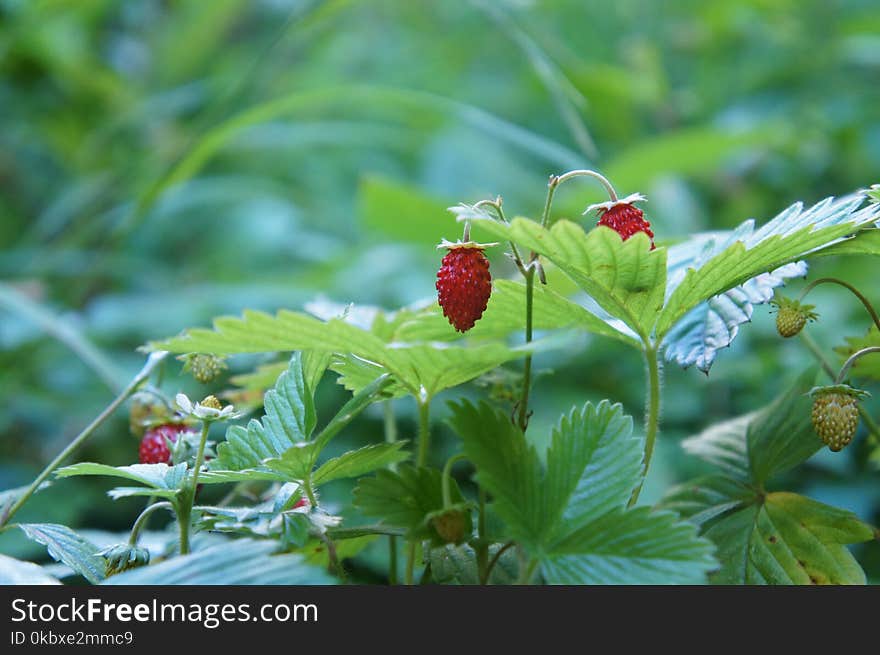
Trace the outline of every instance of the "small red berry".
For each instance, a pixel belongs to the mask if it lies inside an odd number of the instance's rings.
[[[618,233],[624,241],[628,239],[637,233],[643,232],[650,238],[651,250],[655,250],[654,234],[648,221],[644,217],[643,211],[632,204],[645,198],[639,194],[633,194],[625,199],[592,205],[587,211],[594,209],[598,211],[600,217],[597,225],[608,227]]]
[[[166,439],[172,443],[176,442],[178,435],[188,429],[186,425],[180,424],[165,424],[148,429],[142,439],[139,450],[139,460],[141,464],[171,463],[171,453],[167,444]]]
[[[438,292],[438,300],[444,314],[457,331],[464,332],[471,329],[486,309],[491,293],[491,276],[489,272],[489,262],[483,253],[484,246],[473,242],[455,243],[443,242],[440,247],[448,248],[448,252],[443,258],[441,267],[437,274],[436,288]]]

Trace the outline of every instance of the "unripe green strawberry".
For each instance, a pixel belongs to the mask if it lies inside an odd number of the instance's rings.
[[[802,304],[799,301],[780,296],[770,302],[777,308],[776,325],[778,333],[784,338],[790,338],[800,333],[808,321],[815,321],[819,316],[812,310],[816,307],[814,305]]]
[[[202,384],[206,384],[212,381],[224,370],[228,368],[223,358],[212,354],[192,353],[177,357],[179,360],[184,361],[183,371],[192,373],[193,377]]]
[[[119,544],[109,547],[96,554],[104,558],[106,567],[106,575],[109,576],[134,568],[147,565],[150,560],[150,554],[148,550],[127,544]]]
[[[835,452],[839,451],[848,445],[855,436],[859,422],[859,400],[869,394],[864,391],[856,389],[844,384],[813,388],[810,394],[813,398],[813,404],[811,419],[815,432],[830,449]]]
[[[466,503],[460,503],[431,513],[427,516],[427,520],[441,543],[460,545],[469,537],[472,530],[472,523],[470,506]]]

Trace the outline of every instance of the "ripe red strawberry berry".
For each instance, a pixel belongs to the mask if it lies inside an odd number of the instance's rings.
[[[643,211],[634,206],[634,202],[646,200],[641,194],[634,194],[619,200],[611,201],[590,206],[585,213],[595,209],[600,217],[597,225],[608,227],[618,233],[624,241],[628,239],[637,233],[643,232],[650,238],[651,250],[655,250],[654,235],[650,223],[644,219]]]
[[[139,460],[141,464],[171,463],[171,453],[166,440],[175,443],[180,433],[188,429],[186,425],[169,423],[154,427],[146,431],[142,439],[139,450]]]
[[[482,252],[486,246],[472,242],[454,243],[444,242],[437,248],[445,248],[449,251],[443,258],[441,267],[437,274],[436,288],[438,292],[438,300],[444,315],[458,332],[465,332],[473,327],[476,321],[480,319],[487,306],[491,293],[491,276],[489,272],[489,261]]]
[[[830,449],[835,452],[839,451],[851,442],[857,431],[859,420],[859,400],[868,394],[864,391],[843,384],[814,388],[810,393],[813,398],[813,404],[811,419],[815,432]]]

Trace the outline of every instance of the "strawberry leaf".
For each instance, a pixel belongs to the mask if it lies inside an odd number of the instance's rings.
[[[463,439],[465,453],[477,468],[478,481],[493,497],[492,509],[503,522],[509,535],[539,564],[546,582],[558,584],[700,582],[714,563],[709,543],[696,537],[696,530],[668,512],[651,512],[648,508],[626,509],[627,502],[642,477],[642,440],[632,436],[632,419],[623,415],[621,407],[604,401],[598,405],[588,404],[564,417],[554,431],[544,464],[537,451],[507,417],[484,404],[476,406],[466,402],[452,405],[452,426]]]
[[[50,556],[55,560],[62,562],[81,575],[92,584],[98,584],[103,580],[106,574],[106,567],[104,559],[97,554],[100,549],[91,542],[64,525],[47,524],[16,524],[28,538],[46,547]]]

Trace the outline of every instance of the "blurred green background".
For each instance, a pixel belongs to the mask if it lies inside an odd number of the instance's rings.
[[[880,6],[873,0],[755,0],[731,2],[436,1],[174,0],[0,0],[0,278],[17,291],[0,299],[0,489],[24,484],[113,397],[111,389],[141,367],[137,345],[242,309],[297,308],[317,298],[395,308],[432,297],[439,238],[458,236],[448,205],[502,195],[508,214],[537,215],[543,206],[547,175],[589,165],[607,174],[621,193],[643,192],[658,241],[669,244],[695,231],[730,228],[750,217],[762,222],[798,199],[810,203],[880,182]],[[668,485],[701,470],[677,442],[713,422],[763,405],[812,361],[802,345],[778,340],[766,307],[758,307],[731,350],[722,352],[709,376],[667,366],[664,432],[643,500],[656,501]],[[585,338],[581,348],[539,356],[536,367],[555,371],[537,381],[532,435],[540,440],[561,412],[584,400],[610,397],[641,418],[644,373],[638,355],[608,341]],[[840,456],[823,451],[784,480],[785,485],[880,524],[880,485],[863,436]],[[66,480],[34,498],[20,518],[123,531],[141,507],[137,500],[109,501],[101,480]],[[814,296],[826,319],[810,329],[827,349],[867,329],[867,317],[849,296],[822,288]],[[99,432],[79,457],[116,464],[135,462],[138,448],[122,413]],[[875,263],[869,259],[823,260],[810,274],[840,274],[880,303]],[[556,214],[578,220],[585,205],[601,199],[598,189],[576,181],[557,193]],[[379,408],[346,431],[347,445],[381,439]],[[205,395],[174,363],[166,372],[165,390]],[[880,580],[880,549],[873,543],[856,552],[874,582]],[[329,378],[318,393],[324,419],[345,396]],[[435,401],[439,461],[456,447],[442,425],[444,402]],[[21,556],[41,553],[12,535],[2,535],[0,550]],[[402,437],[413,433],[413,406],[397,402]],[[230,362],[235,373],[267,358],[241,357]],[[514,275],[513,267],[495,254],[494,275]],[[327,499],[342,507],[350,490],[343,485]],[[366,555],[362,564],[366,580],[380,558]],[[484,393],[473,384],[457,393]]]

